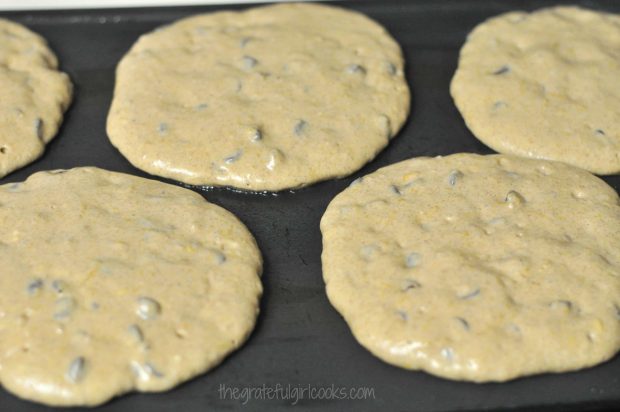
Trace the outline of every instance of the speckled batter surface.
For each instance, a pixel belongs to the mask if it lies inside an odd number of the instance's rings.
[[[227,211],[206,201],[198,194],[175,186],[94,168],[78,168],[63,172],[42,172],[34,174],[25,182],[0,186],[0,263],[0,384],[20,397],[52,405],[97,405],[117,395],[134,390],[147,392],[165,390],[208,370],[245,341],[254,325],[261,293],[261,257],[254,240],[243,224]]]
[[[417,158],[383,168],[347,188],[331,202],[320,224],[323,235],[323,274],[330,301],[345,318],[357,340],[380,359],[403,368],[422,370],[445,378],[474,381],[503,381],[530,374],[575,370],[604,362],[620,349],[620,208],[618,195],[606,183],[585,171],[562,163],[497,155],[458,154],[442,158]]]
[[[372,159],[400,129],[409,111],[409,92],[403,73],[403,59],[400,48],[384,28],[361,14],[332,6],[312,4],[283,4],[250,9],[243,12],[220,12],[189,17],[141,37],[119,64],[113,101],[106,128],[111,141],[132,164],[148,172],[196,185],[218,185],[258,191],[274,191],[307,185],[317,181],[350,174]]]
[[[67,75],[57,70],[57,58],[49,48],[45,40],[22,25],[0,18],[0,178],[15,170],[32,162],[42,155],[46,145],[56,134],[64,113],[71,100],[72,94],[72,85]]]
[[[476,27],[470,34],[461,51],[458,68],[451,83],[451,94],[468,127],[477,138],[499,152],[523,156],[563,161],[599,174],[620,173],[620,63],[620,16],[574,7],[554,7],[530,13],[512,12],[489,19]]]

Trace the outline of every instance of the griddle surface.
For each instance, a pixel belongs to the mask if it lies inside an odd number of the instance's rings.
[[[256,411],[292,409],[291,400],[251,400],[244,406],[241,400],[220,399],[220,385],[236,388],[283,385],[325,387],[374,387],[375,400],[300,400],[294,407],[299,410],[337,411],[341,410],[430,411],[519,409],[578,410],[620,407],[620,356],[598,367],[572,373],[536,376],[500,384],[474,384],[442,380],[421,372],[406,371],[383,363],[357,344],[344,321],[327,301],[321,274],[319,221],[329,201],[354,179],[389,164],[415,156],[432,156],[463,152],[492,153],[477,141],[466,128],[449,95],[449,83],[457,64],[458,52],[468,32],[485,18],[514,9],[530,10],[559,3],[550,1],[400,0],[373,0],[335,3],[362,12],[383,24],[404,48],[407,64],[406,72],[413,96],[412,115],[403,130],[375,160],[349,178],[321,183],[302,190],[271,195],[244,194],[223,189],[203,190],[194,188],[209,200],[235,213],[255,235],[265,259],[263,280],[265,291],[257,326],[248,343],[212,371],[169,392],[156,394],[130,394],[115,399],[97,410],[130,412],[232,410]],[[40,160],[0,180],[0,184],[23,180],[36,171],[81,166],[96,166],[110,170],[150,177],[131,166],[109,142],[105,133],[105,122],[112,95],[115,65],[139,35],[190,14],[249,6],[208,7],[138,9],[14,12],[1,12],[0,16],[16,20],[46,37],[76,86],[74,102],[59,133]],[[44,406],[20,400],[0,388],[0,410],[16,412],[46,410]],[[574,2],[587,7],[620,13],[620,2],[600,0]],[[605,178],[617,191],[620,187],[620,176]]]

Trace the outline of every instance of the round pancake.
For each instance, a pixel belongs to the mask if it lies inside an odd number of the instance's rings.
[[[194,185],[217,185],[257,191],[272,191],[303,186],[318,181],[350,174],[372,159],[389,141],[401,127],[409,111],[409,92],[403,73],[403,59],[400,48],[383,27],[361,14],[336,7],[313,4],[281,4],[235,12],[219,12],[189,17],[141,37],[122,60],[117,69],[116,85],[107,125],[109,139],[133,165],[148,172]]]
[[[477,138],[498,152],[567,162],[598,174],[620,173],[620,42],[620,16],[573,7],[554,7],[530,13],[510,12],[490,19],[477,26],[470,34],[461,51],[458,67],[451,84],[451,94],[468,127]]]
[[[64,112],[70,103],[72,94],[72,85],[67,75],[57,70],[57,59],[43,38],[19,24],[0,18],[0,178],[15,170],[32,162],[42,155],[46,145],[56,134],[63,117]]]
[[[603,362],[613,356],[620,347],[620,201],[613,189],[586,171],[562,163],[500,155],[485,156],[460,154],[441,158],[416,158],[380,169],[342,192],[330,203],[320,224],[323,237],[323,274],[330,302],[343,316],[359,342],[382,360],[407,369],[423,370],[445,378],[480,382],[503,381],[531,374],[574,370]]]
[[[26,182],[0,186],[0,224],[4,231],[0,243],[0,384],[20,397],[52,405],[98,405],[117,395],[133,390],[145,392],[166,390],[215,366],[229,353],[245,341],[254,325],[262,288],[259,276],[262,266],[260,253],[251,234],[233,215],[189,190],[158,182],[94,168],[78,168],[73,170],[35,173]]]

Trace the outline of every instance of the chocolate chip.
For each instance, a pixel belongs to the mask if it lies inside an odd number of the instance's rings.
[[[510,66],[506,65],[505,65],[493,72],[493,75],[502,75],[510,72],[511,70]]]

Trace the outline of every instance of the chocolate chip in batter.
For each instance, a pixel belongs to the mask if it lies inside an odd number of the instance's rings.
[[[481,292],[479,288],[477,288],[463,295],[458,296],[459,299],[464,300],[469,300],[474,298],[478,296],[480,293]]]
[[[265,166],[268,170],[273,170],[281,163],[286,160],[286,156],[281,150],[277,149],[271,149],[270,153],[269,154],[269,158]]]
[[[448,182],[450,186],[455,186],[458,180],[459,180],[464,177],[464,175],[461,171],[457,170],[452,170],[449,175],[448,178]]]
[[[441,349],[441,355],[446,359],[449,361],[453,361],[454,357],[454,352],[452,348],[448,347]]]
[[[517,207],[525,203],[526,199],[519,193],[513,190],[510,190],[505,197],[504,201],[508,204],[508,207],[512,209],[513,208]]]
[[[407,268],[413,268],[418,266],[421,262],[421,255],[418,253],[412,252],[407,255],[405,260],[405,264]]]
[[[51,284],[52,289],[58,294],[63,294],[67,287],[66,286],[65,282],[64,282],[61,280],[53,280]]]
[[[253,68],[258,64],[258,60],[251,56],[247,56],[247,55],[242,58],[244,68],[248,69],[252,69]]]
[[[305,133],[306,127],[307,129],[308,123],[304,120],[302,119],[298,121],[294,127],[294,131],[295,135],[300,136]]]
[[[131,361],[131,366],[132,370],[137,377],[142,380],[147,380],[151,378],[151,377],[155,377],[160,378],[165,376],[150,363],[141,364],[135,361]]]
[[[37,293],[41,290],[44,285],[44,284],[43,280],[39,279],[35,279],[29,283],[27,287],[27,291],[29,295],[33,295]]]
[[[232,155],[225,158],[224,161],[225,163],[230,164],[231,164],[237,161],[241,156],[243,152],[240,148],[239,150]]]
[[[243,48],[251,41],[255,39],[252,37],[243,37],[239,42],[240,49],[241,48]]]
[[[493,72],[493,75],[502,75],[510,72],[511,70],[511,69],[509,65],[505,65]]]
[[[461,317],[455,317],[455,318],[461,325],[466,331],[468,331],[470,330],[470,326],[469,322],[465,319]]]
[[[140,342],[140,343],[144,341],[144,337],[143,333],[141,329],[138,325],[134,324],[130,325],[129,325],[127,330],[128,330],[129,335],[138,342]]]
[[[567,300],[558,300],[554,301],[549,304],[550,308],[556,310],[571,311],[573,308],[573,304],[571,301]]]
[[[362,66],[358,64],[349,64],[346,69],[347,73],[352,74],[366,74],[366,69]]]
[[[34,120],[34,128],[36,136],[41,140],[43,140],[43,123],[42,119],[38,118]]]
[[[217,264],[221,264],[225,263],[227,259],[225,254],[218,250],[214,249],[210,249],[214,257]]]
[[[406,278],[403,285],[402,291],[407,291],[412,289],[416,289],[422,287],[422,286],[417,280],[410,278]]]
[[[71,316],[76,306],[76,301],[71,297],[62,297],[55,302],[55,311],[52,317],[56,320],[65,320]]]
[[[262,131],[258,128],[254,130],[254,131],[251,135],[250,139],[252,142],[256,142],[262,140]]]
[[[390,62],[387,62],[387,71],[390,75],[394,75],[397,73],[397,69],[396,65]]]
[[[163,377],[164,376],[162,372],[161,372],[155,367],[150,363],[146,362],[144,366],[145,371],[151,375],[156,377],[159,378]]]
[[[77,383],[82,380],[85,374],[86,364],[85,358],[80,356],[74,359],[70,364],[67,370],[65,377],[72,383]]]
[[[391,122],[390,118],[386,115],[382,113],[379,117],[381,125],[384,130],[385,135],[388,140],[391,138],[392,134],[392,129]]]
[[[137,301],[137,305],[136,314],[143,319],[148,320],[153,319],[158,316],[161,311],[161,305],[156,300],[149,297],[140,297]]]

